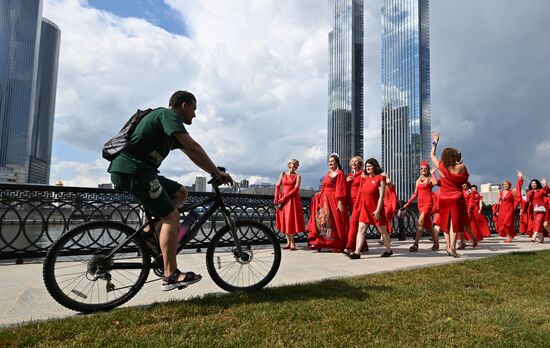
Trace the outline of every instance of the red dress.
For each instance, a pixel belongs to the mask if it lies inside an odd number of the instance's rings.
[[[519,177],[516,187],[516,201],[520,208],[520,214],[519,233],[525,234],[526,233],[530,235],[533,233],[529,228],[529,203],[526,195],[522,195],[522,191],[523,179]]]
[[[491,233],[488,224],[487,220],[482,212],[479,212],[480,203],[483,199],[483,196],[477,192],[471,192],[470,198],[471,206],[469,206],[470,227],[476,238],[480,241],[485,237],[490,237]],[[470,236],[466,233],[465,237],[468,241]]]
[[[546,210],[544,202],[544,197],[550,193],[550,189],[547,185],[541,189],[532,189],[528,192],[527,197],[529,204],[529,214],[532,226],[532,232],[540,232],[544,233],[544,236],[548,236],[547,231],[543,228],[543,224],[546,216]],[[539,209],[544,209],[544,211],[539,211]]]
[[[282,195],[279,190],[279,186],[276,186],[275,191],[275,201],[283,204],[282,207],[276,211],[276,228],[285,234],[295,234],[299,232],[303,232],[305,228],[302,204],[299,194],[299,188],[296,187],[296,182],[298,175],[284,173],[282,177]]]
[[[347,206],[350,213],[349,228],[348,232],[346,249],[354,252],[356,244],[356,240],[358,229],[359,215],[353,208],[358,196],[361,179],[361,177],[364,171],[361,170],[354,173],[349,173],[347,177],[353,177],[353,180],[349,181],[346,181],[347,193]]]
[[[452,173],[444,167],[443,162],[439,162],[439,169],[442,174],[440,181],[441,181],[441,185],[439,201],[440,221],[440,226],[443,231],[448,233],[450,225],[449,220],[452,224],[453,231],[458,233],[464,231],[464,227],[468,224],[468,214],[466,204],[462,190],[462,185],[468,181],[469,174],[468,174],[467,170],[459,174]]]
[[[385,177],[381,175],[377,175],[373,177],[369,176],[362,177],[359,194],[355,208],[359,211],[359,221],[369,225],[382,226],[386,226],[387,222],[384,209],[381,209],[379,219],[376,221],[373,215],[377,208],[380,195],[380,189],[381,183],[385,181]]]
[[[499,235],[503,237],[507,237],[508,235],[513,238],[516,234],[515,223],[515,210],[517,201],[513,191],[509,190],[505,193],[503,189],[499,194],[499,213],[497,222],[496,229]]]
[[[343,250],[346,244],[348,225],[348,214],[345,209],[346,203],[346,191],[345,174],[339,169],[336,176],[331,177],[329,171],[322,181],[322,190],[312,198],[310,218],[307,227],[309,244],[314,248],[327,248],[337,250]],[[343,211],[338,210],[338,201],[342,202]]]
[[[387,185],[384,198],[384,210],[387,222],[387,228],[390,235],[393,231],[393,226],[392,221],[396,211],[397,207],[397,197],[395,185]]]
[[[411,203],[418,197],[418,208],[419,214],[424,212],[424,222],[423,227],[427,229],[432,228],[432,222],[431,218],[433,207],[433,199],[432,194],[433,184],[430,178],[429,181],[425,183],[419,182],[416,187],[416,190],[411,197],[407,203],[407,205]]]
[[[433,206],[432,210],[433,214],[433,225],[435,226],[439,226],[440,224],[439,204],[439,202],[440,190],[439,190],[432,193],[433,201]]]

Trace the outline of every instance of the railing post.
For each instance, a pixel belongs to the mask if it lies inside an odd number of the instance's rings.
[[[398,217],[398,240],[401,241],[402,241],[406,240],[406,236],[404,223],[404,219]]]

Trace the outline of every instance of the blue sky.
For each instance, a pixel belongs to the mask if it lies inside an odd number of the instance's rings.
[[[102,10],[107,11],[121,17],[135,17],[145,19],[156,26],[160,27],[171,33],[179,35],[189,36],[182,16],[171,8],[162,0],[89,0],[88,4],[90,7]]]
[[[230,1],[208,0],[45,0],[43,15],[56,23],[62,30],[51,180],[61,179],[68,185],[95,187],[99,183],[108,182],[107,162],[100,158],[100,148],[138,108],[166,106],[172,92],[181,88],[193,91],[198,99],[197,117],[188,130],[218,164],[228,168],[237,179],[248,179],[252,182],[274,182],[290,158],[300,159],[304,185],[317,186],[326,169],[326,148],[328,65],[328,35],[333,21],[332,0],[234,0]],[[550,2],[545,0],[432,0],[430,4],[430,36],[432,129],[441,132],[441,147],[453,146],[462,151],[473,183],[500,182],[505,179],[514,181],[516,170],[521,170],[529,177],[550,177],[550,127],[547,103],[550,98],[550,45],[545,44],[550,36],[550,28],[547,24]],[[380,158],[380,0],[365,1],[365,157]],[[163,174],[188,185],[199,175],[206,175],[181,154],[173,153],[160,168]]]

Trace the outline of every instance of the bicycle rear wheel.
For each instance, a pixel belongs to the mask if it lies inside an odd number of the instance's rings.
[[[206,255],[206,263],[208,272],[214,282],[223,289],[230,292],[242,291],[246,292],[261,289],[271,281],[277,272],[281,262],[281,249],[277,237],[271,230],[261,223],[250,220],[237,220],[235,224],[237,236],[244,253],[240,256],[228,225],[220,229],[214,236],[208,247]]]
[[[150,258],[148,249],[140,238],[133,238],[124,245],[119,245],[136,231],[123,223],[111,221],[95,221],[78,226],[62,235],[57,241],[53,243],[43,263],[43,279],[46,287],[51,296],[59,303],[67,308],[77,311],[86,313],[109,310],[121,305],[133,297],[141,288],[147,279],[150,267]],[[121,246],[118,250],[113,253],[114,248]]]

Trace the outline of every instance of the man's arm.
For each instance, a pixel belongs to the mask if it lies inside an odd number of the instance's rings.
[[[204,150],[201,145],[194,141],[188,133],[178,132],[173,134],[183,147],[181,150],[199,167],[212,175],[216,176],[222,183],[234,183],[230,175],[226,173],[221,172],[212,161]]]

